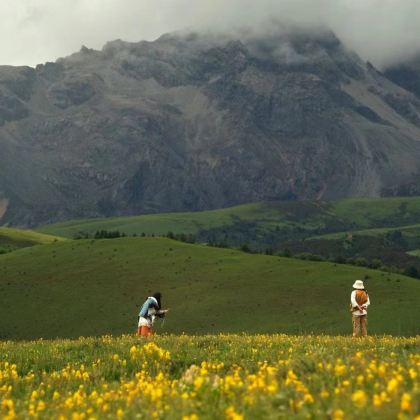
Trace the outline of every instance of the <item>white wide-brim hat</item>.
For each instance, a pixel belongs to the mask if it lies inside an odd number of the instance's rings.
[[[364,290],[364,284],[362,280],[356,280],[354,284],[353,283],[353,288],[361,290]]]

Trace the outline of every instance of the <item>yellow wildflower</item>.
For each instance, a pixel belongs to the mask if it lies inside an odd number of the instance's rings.
[[[410,394],[406,393],[403,393],[401,400],[400,406],[401,410],[407,412],[411,411],[412,407],[411,403],[412,399]]]
[[[361,390],[358,390],[352,394],[352,400],[355,406],[359,408],[363,408],[366,405],[367,401],[367,397],[365,391]]]
[[[377,394],[375,394],[373,395],[373,399],[372,401],[375,408],[379,408],[382,404],[383,401],[382,400],[381,396]]]
[[[334,369],[336,376],[343,376],[346,372],[346,366],[343,364],[337,364]]]
[[[387,385],[387,389],[388,393],[393,393],[397,390],[398,386],[398,381],[394,378],[390,380]]]
[[[196,390],[200,389],[204,382],[204,378],[200,376],[196,378],[195,377],[194,384]]]
[[[190,415],[184,415],[182,418],[182,420],[198,420],[199,418],[197,414],[192,414]]]
[[[310,393],[306,393],[304,396],[304,402],[307,403],[312,404],[314,403],[314,399],[312,395]]]
[[[344,414],[343,410],[339,409],[337,409],[333,412],[332,416],[332,420],[340,420],[344,419]]]
[[[14,409],[14,404],[13,400],[9,399],[6,399],[2,401],[1,407],[4,409],[10,410],[9,411]]]
[[[328,398],[330,395],[330,393],[328,391],[324,390],[322,390],[320,394],[320,397],[324,399]]]
[[[37,405],[37,409],[36,409],[38,412],[43,411],[45,410],[46,406],[44,401],[40,400]]]
[[[226,420],[243,420],[243,415],[239,414],[235,411],[234,407],[230,406],[225,411]]]

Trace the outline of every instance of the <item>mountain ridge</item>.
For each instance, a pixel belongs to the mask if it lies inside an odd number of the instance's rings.
[[[420,192],[416,182],[420,169],[420,99],[350,51],[330,32],[280,32],[262,37],[248,37],[242,40],[220,37],[209,38],[198,34],[164,36],[153,42],[128,43],[123,41],[109,42],[100,52],[83,47],[78,53],[35,68],[0,66],[0,201],[2,205],[1,223],[26,226],[84,217],[113,216],[170,211],[214,209],[253,201],[295,199],[333,199],[356,196],[413,195]]]

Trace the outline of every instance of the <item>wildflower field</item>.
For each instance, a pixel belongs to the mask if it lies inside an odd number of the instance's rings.
[[[303,418],[362,419],[366,418],[389,419],[420,419],[420,338],[369,337],[363,340],[346,337],[265,335],[173,336],[169,335],[145,339],[130,336],[91,338],[68,340],[21,342],[0,342],[0,418],[59,418],[68,419],[110,418],[217,419]]]

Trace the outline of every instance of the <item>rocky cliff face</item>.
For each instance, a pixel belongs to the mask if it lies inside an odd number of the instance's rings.
[[[132,214],[146,212],[208,209],[261,200],[300,199],[331,199],[348,196],[378,196],[384,194],[413,194],[419,192],[416,182],[420,167],[420,100],[415,89],[361,61],[356,55],[346,50],[333,33],[284,33],[239,41],[221,37],[167,35],[154,42],[128,43],[114,40],[98,52],[83,47],[79,53],[35,68],[0,67],[0,215],[2,223],[29,225],[72,218]]]

